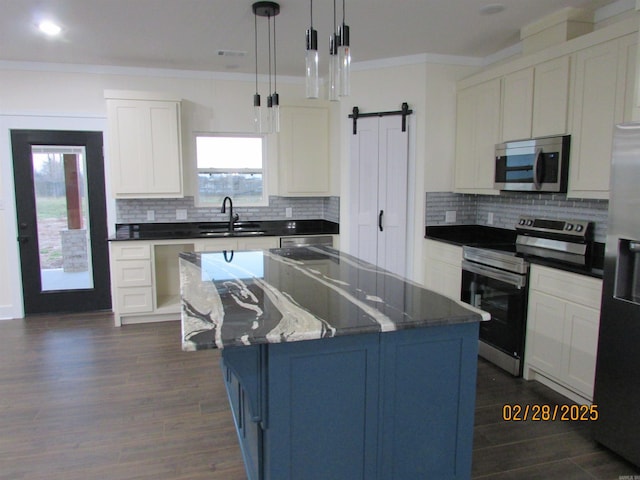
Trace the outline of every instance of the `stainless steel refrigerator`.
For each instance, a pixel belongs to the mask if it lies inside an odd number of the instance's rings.
[[[599,419],[593,423],[594,439],[640,467],[640,122],[617,125],[614,131],[610,197],[605,259],[602,303],[595,382],[594,401],[599,413]]]

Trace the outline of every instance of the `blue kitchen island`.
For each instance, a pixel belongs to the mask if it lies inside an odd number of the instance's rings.
[[[337,250],[320,246],[256,251],[180,253],[183,350],[222,348],[222,369],[249,480],[367,480],[470,479],[471,467],[479,322],[489,316]]]

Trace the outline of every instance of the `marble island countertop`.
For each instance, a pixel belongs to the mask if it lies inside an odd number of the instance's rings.
[[[390,331],[488,320],[490,315],[424,288],[408,280],[337,250],[326,247],[300,247],[253,251],[180,253],[183,350],[191,350],[328,338],[337,336]]]

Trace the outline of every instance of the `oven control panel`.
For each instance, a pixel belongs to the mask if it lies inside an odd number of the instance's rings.
[[[516,230],[533,233],[552,233],[566,235],[570,235],[575,237],[586,238],[592,234],[593,226],[593,222],[582,220],[568,220],[548,219],[532,217],[526,217],[522,216],[519,220],[516,226]]]

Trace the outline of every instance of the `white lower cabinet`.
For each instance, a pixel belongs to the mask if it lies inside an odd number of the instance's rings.
[[[599,326],[602,280],[590,277],[535,265],[531,265],[524,370],[524,379],[536,379],[578,403],[592,402]]]
[[[111,283],[115,326],[130,323],[139,323],[178,319],[180,310],[179,285],[178,254],[183,251],[194,251],[195,240],[175,241],[176,240],[146,241],[132,241],[110,242],[111,264]]]
[[[176,320],[180,318],[181,305],[180,296],[179,252],[268,249],[280,247],[280,236],[249,236],[228,238],[144,241],[140,240],[110,242],[111,272],[111,284],[115,325]]]
[[[461,268],[462,256],[462,247],[441,242],[427,239],[424,246],[424,256],[423,260],[425,269],[424,282],[426,288],[442,294],[456,300],[460,300],[461,284],[462,272]]]
[[[122,316],[132,314],[144,314],[153,312],[153,303],[151,257],[151,249],[149,242],[120,242],[110,244],[111,272],[112,295],[116,325],[120,325]]]

